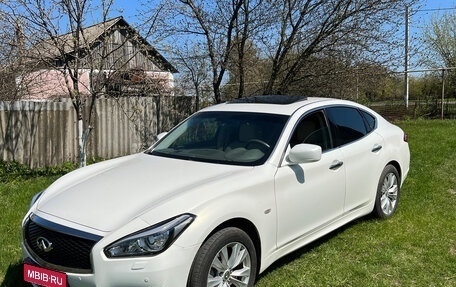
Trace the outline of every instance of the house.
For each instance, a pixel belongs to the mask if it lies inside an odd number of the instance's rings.
[[[53,100],[69,97],[69,91],[73,89],[73,82],[69,73],[78,72],[78,89],[81,95],[97,94],[97,96],[156,95],[171,95],[174,81],[173,73],[178,73],[177,69],[171,64],[135,30],[122,17],[118,17],[86,28],[80,33],[80,43],[76,45],[74,35],[70,33],[48,39],[37,44],[26,52],[28,73],[16,78],[16,85],[21,88],[22,100]]]

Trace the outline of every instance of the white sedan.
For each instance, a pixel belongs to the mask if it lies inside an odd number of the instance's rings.
[[[406,133],[371,110],[353,102],[331,99],[282,96],[257,96],[216,105],[199,111],[165,135],[147,151],[85,167],[65,175],[35,197],[23,223],[24,280],[41,286],[159,287],[253,286],[256,276],[281,257],[357,218],[371,214],[383,219],[392,216],[397,209],[401,185],[408,174],[410,157]]]

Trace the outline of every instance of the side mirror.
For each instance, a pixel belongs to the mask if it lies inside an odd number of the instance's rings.
[[[322,155],[322,150],[320,146],[311,144],[298,144],[293,147],[290,151],[287,159],[289,163],[294,164],[298,164],[310,162],[315,162],[320,160]]]
[[[163,132],[157,135],[157,140],[159,140],[163,138],[168,132]]]
[[[157,140],[150,146],[149,147],[147,150],[149,150],[153,148],[157,143],[159,141],[169,132],[163,132],[161,133],[156,136]]]

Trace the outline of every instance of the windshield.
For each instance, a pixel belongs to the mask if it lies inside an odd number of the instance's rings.
[[[236,112],[201,112],[193,116],[166,135],[153,149],[147,152],[154,155],[176,158],[199,161],[241,165],[259,165],[265,162],[273,150],[287,120],[289,116],[260,113]]]

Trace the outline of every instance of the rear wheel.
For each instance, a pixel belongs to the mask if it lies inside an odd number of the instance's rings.
[[[189,287],[213,287],[217,286],[224,287],[252,287],[255,280],[257,265],[257,260],[255,248],[253,243],[249,236],[243,231],[237,228],[231,227],[219,231],[212,235],[202,246],[198,252],[193,263],[192,271],[189,282]]]
[[[399,199],[400,191],[400,178],[397,169],[391,165],[387,165],[381,174],[377,189],[377,193],[376,198],[373,214],[377,217],[383,219],[391,217],[396,211]]]

